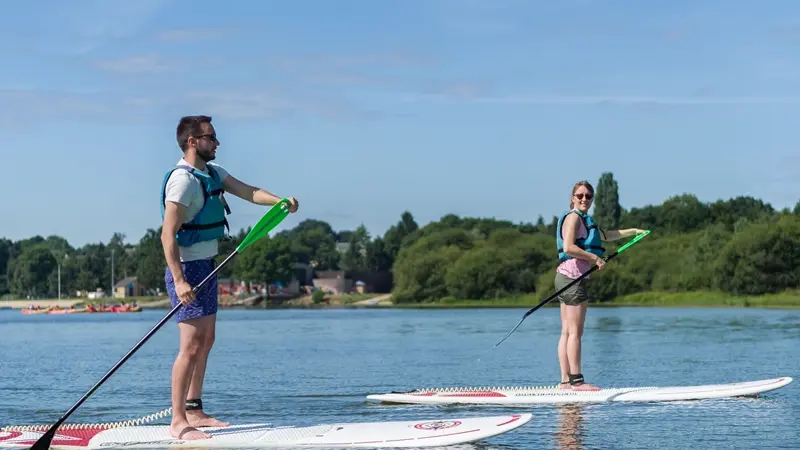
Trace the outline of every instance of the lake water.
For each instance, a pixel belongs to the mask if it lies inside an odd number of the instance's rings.
[[[488,350],[520,320],[525,309],[393,310],[221,310],[215,347],[210,358],[203,399],[208,412],[233,423],[265,421],[278,425],[307,425],[335,421],[409,420],[531,411],[535,418],[519,430],[487,440],[475,448],[522,449],[733,449],[800,448],[800,310],[713,309],[589,308],[584,340],[583,370],[588,382],[608,387],[691,385],[791,376],[796,382],[760,398],[648,404],[605,404],[571,407],[548,405],[523,407],[425,406],[382,405],[365,401],[365,395],[419,387],[466,385],[552,385],[560,381],[556,349],[560,328],[557,308],[545,308],[528,317],[514,334],[492,351]],[[52,424],[117,362],[168,310],[116,315],[29,316],[0,310],[0,425]],[[170,321],[71,416],[68,423],[118,421],[138,418],[169,407],[170,373],[177,346],[176,326]]]

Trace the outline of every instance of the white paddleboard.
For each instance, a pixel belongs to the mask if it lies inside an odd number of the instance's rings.
[[[488,404],[493,405],[512,404],[583,403],[616,402],[653,402],[713,399],[732,397],[751,396],[778,389],[792,382],[791,376],[772,379],[734,383],[690,386],[607,388],[596,391],[576,391],[561,389],[557,386],[543,387],[493,387],[416,389],[412,391],[368,395],[367,399],[390,403],[419,404]]]
[[[323,447],[327,448],[426,447],[450,445],[474,442],[511,431],[532,420],[532,414],[514,414],[510,415],[425,420],[322,424],[302,427],[277,427],[266,424],[233,425],[221,428],[202,428],[213,438],[198,440],[181,440],[170,437],[167,425],[125,427],[105,429],[59,429],[51,445],[51,450],[65,450],[115,448],[199,447],[214,448]],[[8,431],[0,428],[0,448],[22,448],[32,446],[46,431],[45,427],[38,431]],[[10,430],[18,429],[23,427],[9,427]]]

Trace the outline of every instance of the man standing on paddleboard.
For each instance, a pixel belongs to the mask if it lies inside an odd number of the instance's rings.
[[[570,210],[560,217],[556,229],[558,255],[560,262],[556,270],[554,285],[557,291],[562,289],[591,269],[593,262],[601,271],[605,263],[603,257],[605,250],[602,246],[602,241],[611,241],[645,232],[639,229],[612,230],[606,231],[602,230],[588,213],[593,201],[594,189],[588,181],[580,181],[573,186],[570,202]],[[583,391],[588,390],[594,391],[601,389],[585,382],[581,370],[581,345],[588,302],[588,295],[586,284],[589,277],[587,275],[559,295],[562,329],[558,347],[558,354],[561,371],[561,379],[560,388]]]
[[[209,116],[198,115],[182,117],[177,127],[177,142],[184,155],[177,164],[164,175],[161,195],[163,228],[161,238],[167,265],[165,272],[165,282],[172,306],[183,305],[175,314],[179,330],[180,341],[179,352],[172,368],[172,419],[169,432],[173,437],[188,440],[210,438],[209,434],[199,431],[198,427],[219,427],[229,425],[207,415],[203,410],[201,395],[207,360],[215,338],[215,323],[218,304],[218,286],[216,276],[195,294],[192,289],[214,270],[218,247],[218,239],[224,238],[229,227],[226,217],[230,210],[223,196],[224,191],[255,204],[269,206],[278,203],[281,199],[265,190],[250,186],[231,176],[223,167],[209,162],[215,159],[219,141]],[[291,196],[289,212],[297,212],[298,202]]]

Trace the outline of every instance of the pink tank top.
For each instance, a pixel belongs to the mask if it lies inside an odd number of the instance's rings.
[[[556,271],[572,279],[576,279],[591,269],[593,263],[589,261],[572,257],[562,262],[558,266]],[[576,239],[588,237],[588,231],[583,221],[579,219],[579,228],[578,233],[575,237]],[[588,279],[589,275],[583,278]]]

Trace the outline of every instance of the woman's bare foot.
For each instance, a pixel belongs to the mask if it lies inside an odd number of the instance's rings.
[[[186,422],[179,422],[170,425],[169,433],[174,438],[184,440],[198,440],[211,438],[211,435],[198,430],[195,427],[191,426]]]
[[[602,389],[600,388],[584,382],[581,383],[576,385],[571,386],[572,390],[575,391],[598,391]]]
[[[571,388],[569,381],[563,381],[559,383],[559,389],[564,390],[570,390]]]
[[[225,422],[220,421],[214,418],[209,416],[200,410],[190,410],[186,412],[186,413],[189,424],[194,427],[226,427],[230,425]]]
[[[601,390],[600,388],[586,383],[582,374],[578,373],[579,374],[569,374],[569,382],[573,391],[597,391]]]

